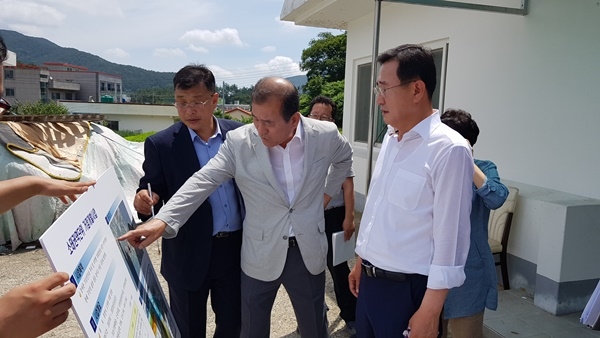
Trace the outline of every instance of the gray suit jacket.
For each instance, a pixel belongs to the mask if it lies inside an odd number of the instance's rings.
[[[339,133],[335,124],[302,118],[304,134],[304,175],[301,186],[290,204],[285,191],[279,186],[272,169],[268,150],[262,141],[253,125],[247,125],[229,132],[217,155],[187,181],[160,211],[155,217],[168,224],[162,237],[168,238],[175,237],[179,229],[208,196],[225,180],[234,177],[245,202],[246,214],[243,225],[243,241],[241,255],[242,270],[249,276],[258,280],[269,281],[277,279],[282,273],[287,255],[289,226],[293,228],[304,262],[308,270],[315,275],[323,272],[326,266],[327,243],[325,233],[323,206],[323,193],[333,196],[339,191],[348,171],[352,165],[352,150],[347,140]],[[328,173],[330,165],[334,168]]]

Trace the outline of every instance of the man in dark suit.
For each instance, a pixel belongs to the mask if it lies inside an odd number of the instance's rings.
[[[163,250],[161,272],[168,283],[171,309],[183,337],[206,337],[206,326],[207,299],[210,290],[212,307],[216,315],[216,328],[214,337],[239,337],[241,328],[240,281],[240,252],[242,239],[243,201],[233,180],[228,180],[217,188],[193,214],[186,223],[191,225],[184,228],[178,237],[163,240]],[[237,122],[214,118],[213,113],[218,101],[214,76],[210,70],[204,66],[189,65],[177,72],[174,78],[175,104],[181,121],[147,139],[145,145],[144,175],[140,180],[140,186],[134,200],[134,206],[144,221],[152,214],[152,205],[156,211],[172,197],[188,178],[206,164],[217,152],[225,140],[227,132],[242,125]]]

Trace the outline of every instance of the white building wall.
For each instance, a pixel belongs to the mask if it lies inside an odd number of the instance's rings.
[[[531,0],[529,15],[523,16],[383,2],[380,51],[405,43],[425,43],[448,38],[449,46],[445,102],[445,107],[461,108],[471,112],[481,128],[481,134],[475,149],[475,157],[495,160],[502,178],[594,198],[600,198],[600,182],[594,168],[600,167],[600,134],[596,131],[600,121],[597,94],[600,88],[600,68],[597,58],[600,53],[600,19],[600,8],[595,1]],[[345,101],[346,117],[353,113],[356,79],[352,77],[356,64],[371,60],[373,17],[371,13],[348,24],[347,79]],[[365,174],[366,147],[355,143],[355,167],[358,178]],[[346,118],[343,130],[349,139],[353,139],[353,118]],[[356,191],[364,194],[366,184],[357,180]]]
[[[175,118],[168,116],[148,116],[126,115],[117,115],[105,114],[105,120],[110,121],[119,121],[119,130],[142,130],[142,132],[156,131],[160,131],[170,126],[174,123]]]
[[[119,130],[142,130],[142,132],[159,131],[172,125],[178,118],[177,109],[172,105],[155,105],[133,104],[125,104],[77,102],[66,102],[64,101],[59,103],[66,107],[70,113],[77,114],[103,114],[106,121],[119,121]]]
[[[501,178],[521,190],[509,243],[509,274],[513,288],[524,288],[535,296],[535,304],[554,314],[562,314],[581,310],[600,276],[600,267],[595,264],[600,236],[600,181],[596,173],[600,163],[600,135],[597,131],[600,121],[598,93],[600,89],[600,37],[600,5],[595,1],[530,0],[530,14],[524,16],[384,2],[382,7],[380,52],[404,43],[430,44],[442,40],[449,42],[445,91],[445,108],[462,108],[473,114],[481,130],[474,157],[493,160],[498,166]],[[370,63],[373,43],[373,12],[349,23],[346,74],[344,134],[354,141],[354,125],[356,82],[355,71],[358,64]],[[367,148],[365,143],[354,143],[355,189],[360,194],[365,194]],[[377,147],[374,152],[375,161],[379,152]]]

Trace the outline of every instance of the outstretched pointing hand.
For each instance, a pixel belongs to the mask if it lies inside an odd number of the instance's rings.
[[[126,233],[117,239],[120,241],[126,240],[134,247],[139,249],[143,249],[147,247],[155,241],[162,236],[167,224],[159,219],[154,218],[142,224],[137,227],[137,228]]]

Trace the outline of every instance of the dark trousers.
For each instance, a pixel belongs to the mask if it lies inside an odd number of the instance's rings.
[[[209,270],[202,284],[198,290],[192,291],[179,288],[169,285],[170,306],[181,333],[181,337],[200,338],[206,337],[207,299],[210,290],[212,308],[215,314],[216,329],[214,334],[214,338],[231,338],[240,336],[241,324],[240,252],[242,237],[242,230],[230,233],[229,237],[219,238],[213,237],[211,258]]]
[[[251,277],[242,272],[242,329],[241,338],[270,338],[270,328],[271,312],[279,287],[284,286],[290,298],[296,317],[301,337],[320,338],[327,338],[327,329],[323,304],[324,304],[325,272],[315,275],[311,274],[305,267],[299,248],[295,246],[288,249],[286,262],[281,276],[273,281],[262,281]]]
[[[402,282],[368,276],[362,270],[359,288],[359,295],[357,303],[356,322],[356,331],[357,337],[364,338],[387,337],[403,337],[403,333],[407,328],[410,319],[420,306],[427,288],[427,276],[412,274],[407,275],[407,280]],[[438,338],[442,333],[442,322],[440,317]]]
[[[327,237],[328,245],[327,262],[327,266],[332,278],[336,300],[338,306],[340,310],[340,317],[346,322],[351,322],[355,321],[356,307],[356,298],[350,291],[348,277],[350,271],[347,262],[342,263],[333,267],[332,234],[343,230],[342,226],[345,216],[345,206],[333,208],[325,211],[325,230]]]

